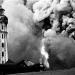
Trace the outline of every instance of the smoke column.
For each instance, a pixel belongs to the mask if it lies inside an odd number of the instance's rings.
[[[4,0],[4,1],[2,5],[2,6],[5,10],[5,14],[8,18],[8,29],[7,27],[8,31],[8,53],[9,59],[10,59],[15,62],[17,63],[23,60],[31,60],[33,62],[38,63],[39,61],[40,55],[41,57],[40,50],[40,41],[41,43],[40,39],[33,35],[33,31],[31,31],[35,29],[31,29],[33,28],[31,27],[35,25],[32,18],[33,16],[33,14],[31,10],[30,10],[25,6],[24,5],[22,0]]]

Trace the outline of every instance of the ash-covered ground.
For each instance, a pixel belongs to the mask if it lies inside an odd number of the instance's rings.
[[[27,61],[28,61],[27,66],[28,64],[31,65],[37,64],[39,63],[45,65],[43,66],[50,70],[64,69],[68,69],[74,67],[75,67],[75,1],[73,0],[4,0],[2,4],[2,6],[5,10],[4,14],[8,17],[8,28],[7,26],[8,34],[8,58],[14,62],[14,63],[18,63],[22,61],[22,60]],[[31,63],[28,62],[31,61]]]

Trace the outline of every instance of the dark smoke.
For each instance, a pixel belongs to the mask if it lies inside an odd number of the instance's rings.
[[[48,37],[45,39],[46,41],[45,41],[46,49],[48,51],[49,54],[49,62],[51,67],[51,69],[55,69],[55,67],[58,68],[59,67],[59,68],[71,68],[71,67],[75,67],[75,60],[74,59],[75,59],[75,41],[72,39],[71,38],[64,37],[61,35],[52,36],[52,37],[50,36],[50,37]],[[60,66],[60,67],[59,66]]]

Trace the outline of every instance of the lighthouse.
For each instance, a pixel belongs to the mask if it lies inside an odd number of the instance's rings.
[[[8,19],[7,18],[4,14],[4,8],[3,10],[1,6],[0,9],[0,64],[4,64],[8,61],[8,57],[7,44],[7,32],[8,34],[7,29]]]

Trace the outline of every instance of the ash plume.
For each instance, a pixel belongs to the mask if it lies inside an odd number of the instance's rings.
[[[8,53],[9,59],[10,59],[15,62],[17,63],[21,61],[22,60],[29,60],[35,63],[38,63],[39,61],[39,59],[41,55],[40,50],[41,42],[40,38],[41,38],[40,36],[38,37],[35,35],[34,34],[36,28],[35,27],[35,23],[34,23],[32,18],[33,16],[33,15],[32,11],[27,8],[24,4],[22,0],[4,0],[3,5],[2,3],[2,7],[5,9],[5,13],[4,13],[8,18],[8,25],[7,29],[8,33]]]
[[[52,25],[50,26],[53,26],[46,31],[45,29],[44,35],[45,39],[44,37],[44,41],[46,48],[45,50],[48,51],[50,51],[46,53],[50,55],[48,56],[53,56],[49,58],[50,63],[51,61],[50,61],[52,57],[52,61],[54,61],[54,63],[55,61],[54,66],[56,62],[57,60],[57,59],[61,61],[63,66],[65,63],[67,68],[68,67],[75,66],[75,21],[74,23],[75,17],[75,2],[72,0],[46,0],[46,3],[45,0],[41,0],[37,2],[33,5],[33,12],[34,10],[33,18],[35,22],[39,22],[45,20],[47,18],[49,19],[50,23],[50,24],[46,26]],[[50,1],[52,2],[49,2]]]
[[[49,65],[50,67],[52,66],[48,64],[52,63],[50,62],[53,61],[54,65],[58,59],[60,61],[63,63],[62,65],[66,64],[66,66],[70,67],[75,65],[75,32],[75,14],[74,9],[75,11],[74,2],[71,0],[37,0],[27,0],[27,2],[25,6],[24,4],[24,0],[4,0],[2,6],[5,10],[5,13],[4,13],[8,18],[8,49],[9,59],[10,59],[17,63],[18,62],[22,60],[29,60],[36,63],[41,62],[39,61],[43,60],[44,64],[48,69]],[[45,22],[46,26],[50,28],[45,29],[45,27],[44,26],[42,30],[43,22]],[[45,37],[42,37],[42,32],[44,29],[43,36]],[[48,20],[46,21],[45,21],[47,18]],[[49,20],[48,24],[47,22]],[[48,61],[49,59],[49,63]]]
[[[26,2],[26,8],[27,6],[30,10],[34,10],[31,8],[33,8],[33,4],[34,4],[39,1],[41,0],[23,0],[28,2]]]

